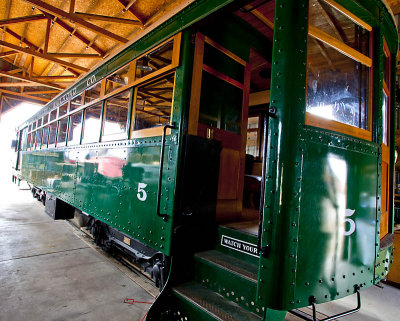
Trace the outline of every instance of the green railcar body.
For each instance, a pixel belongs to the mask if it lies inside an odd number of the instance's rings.
[[[221,300],[230,301],[249,314],[249,320],[283,320],[286,312],[309,305],[311,296],[319,303],[335,300],[377,283],[388,274],[393,253],[390,237],[393,231],[393,215],[389,215],[388,235],[380,237],[381,211],[383,116],[382,112],[384,63],[384,38],[392,58],[397,56],[398,38],[394,21],[384,2],[368,0],[351,1],[339,0],[335,2],[372,27],[373,44],[371,78],[371,139],[364,139],[329,129],[306,124],[307,75],[307,39],[309,20],[309,0],[276,0],[272,41],[231,13],[246,4],[230,0],[197,0],[155,29],[107,60],[49,103],[36,115],[20,126],[19,161],[17,176],[120,232],[133,242],[137,242],[169,258],[169,279],[149,314],[148,319],[180,320],[186,316],[191,320],[213,320],[223,312]],[[266,126],[264,191],[260,234],[247,233],[221,225],[216,220],[219,163],[222,146],[217,140],[190,134],[193,77],[196,55],[196,37],[199,33],[208,37],[246,63],[250,60],[251,50],[255,49],[271,63],[270,103],[263,107],[268,115]],[[28,125],[64,104],[124,65],[181,32],[179,64],[167,72],[175,75],[174,91],[170,123],[174,125],[163,144],[162,135],[104,142],[67,146],[30,150],[26,147]],[[233,119],[235,91],[204,76],[204,86],[199,97],[208,113],[218,112],[234,132],[240,132]],[[235,80],[243,76],[244,70],[215,54],[206,61]],[[394,123],[389,122],[390,172],[388,178],[388,212],[393,213]],[[131,127],[134,92],[131,88],[127,133]],[[209,296],[209,310],[205,313],[200,300],[208,295],[206,289],[217,296]],[[390,81],[390,106],[395,106],[395,80]],[[392,59],[388,70],[395,76],[396,59]],[[234,264],[236,270],[228,272],[223,262]],[[238,240],[241,249],[225,245],[224,240],[233,244]],[[395,108],[391,107],[389,118],[395,120]],[[161,212],[164,218],[157,215],[157,196]],[[163,147],[165,152],[162,165],[159,158]],[[159,184],[160,165],[164,170]],[[105,117],[103,101],[101,120]],[[244,317],[239,310],[237,319]],[[253,248],[261,251],[250,254]]]

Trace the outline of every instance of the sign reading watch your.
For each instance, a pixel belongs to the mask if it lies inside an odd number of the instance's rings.
[[[255,257],[259,257],[257,246],[251,243],[250,243],[240,240],[223,235],[222,234],[221,241],[221,246],[222,246],[241,252]]]

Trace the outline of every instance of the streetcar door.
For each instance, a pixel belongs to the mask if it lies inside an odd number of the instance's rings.
[[[220,156],[220,165],[217,200],[217,221],[230,221],[240,218],[242,212],[242,208],[245,162],[247,123],[250,80],[250,68],[247,62],[219,44],[201,33],[197,33],[194,66],[194,72],[192,84],[191,109],[189,124],[189,134],[220,141],[222,148]]]

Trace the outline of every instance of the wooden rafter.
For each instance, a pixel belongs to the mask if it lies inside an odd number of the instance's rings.
[[[13,44],[3,41],[0,40],[0,46],[1,46],[14,50],[18,51],[22,53],[28,54],[32,56],[53,62],[65,67],[70,68],[86,72],[90,69],[74,64],[55,58],[50,55],[35,51],[28,48],[23,48]]]
[[[61,75],[57,76],[35,76],[35,79],[40,80],[74,80],[78,77],[74,76],[64,75]]]
[[[11,87],[30,87],[41,86],[43,85],[36,84],[29,82],[1,82],[0,85],[0,87],[4,88]]]
[[[10,50],[12,51],[8,51],[1,53],[0,54],[0,58],[1,58],[17,54],[18,52],[14,50]]]
[[[15,95],[19,97],[30,98],[28,99],[36,100],[44,102],[48,102],[51,100],[46,98],[34,96],[24,93],[20,93],[8,90],[2,89],[1,90],[3,94],[11,95]]]
[[[12,94],[12,95],[3,93],[3,96],[6,102],[10,105],[11,105],[8,99],[24,102],[28,101],[31,102],[38,104],[42,104],[47,103],[36,99],[37,97],[30,98],[28,97],[21,98],[19,93]]]
[[[125,19],[121,18],[108,16],[85,13],[77,12],[74,14],[84,19],[91,20],[95,20],[112,22],[116,23],[129,24],[138,26],[142,26],[142,23],[138,20]]]
[[[322,9],[321,11],[329,25],[330,25],[337,37],[343,41],[343,42],[348,43],[348,38],[345,33],[342,27],[335,17],[331,12],[329,9],[329,7],[326,3],[319,1],[317,1]]]
[[[29,16],[6,19],[0,20],[0,26],[5,26],[18,23],[23,23],[28,22],[42,20],[47,18],[44,15],[40,14],[37,15],[33,15]]]
[[[70,0],[70,4],[69,11],[70,14],[74,13],[75,9],[75,0]]]
[[[48,94],[57,94],[60,92],[57,90],[41,90],[39,91],[26,91],[23,93],[31,95]]]
[[[140,19],[135,11],[132,7],[136,0],[119,0],[117,1],[121,3],[120,4],[125,8],[122,9],[122,13],[124,13],[127,11],[131,12],[135,18],[139,20],[142,24],[143,26],[143,21]]]
[[[25,38],[24,38],[13,31],[7,28],[5,31],[12,36],[17,39],[22,43],[23,43],[29,47],[30,49],[38,52],[43,53],[43,50],[32,43]],[[18,48],[20,48],[19,46]],[[17,51],[19,51],[18,49]]]
[[[73,23],[82,27],[89,30],[102,35],[108,38],[125,44],[128,40],[109,31],[91,23],[90,23],[74,14],[69,13],[62,10],[56,7],[46,3],[40,0],[22,0],[29,3],[41,10],[51,14],[61,19],[67,19]]]
[[[48,55],[52,57],[65,58],[78,58],[95,59],[102,59],[103,57],[97,54],[90,54],[72,53],[48,53]]]
[[[46,31],[45,38],[45,42],[43,51],[46,55],[48,52],[48,48],[50,35],[51,25],[51,20],[49,19],[47,19]]]
[[[315,39],[313,39],[319,50],[321,54],[325,59],[330,67],[330,68],[332,71],[336,71],[336,69],[333,63],[331,58],[330,58],[328,53],[326,49],[322,43],[318,40],[314,38]]]
[[[30,82],[33,84],[35,84],[43,86],[60,90],[62,90],[65,88],[64,87],[48,82],[44,82],[36,79],[21,75],[17,75],[4,71],[0,71],[0,76],[8,77],[10,78],[17,79],[17,80]]]
[[[243,7],[245,8],[243,9],[250,10],[250,13],[260,20],[262,22],[271,29],[274,30],[274,23],[268,18],[259,11],[255,9],[250,5],[247,5]]]
[[[82,42],[88,47],[86,48],[91,48],[95,51],[102,56],[106,55],[105,54],[105,51],[101,49],[91,41],[88,39],[74,28],[70,26],[66,23],[60,19],[56,19],[58,18],[52,15],[48,14],[46,15],[51,19],[58,25],[65,30]]]

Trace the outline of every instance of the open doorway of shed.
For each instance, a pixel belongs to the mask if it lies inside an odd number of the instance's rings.
[[[7,184],[1,184],[6,180],[11,181],[12,165],[12,160],[14,156],[14,150],[11,146],[12,139],[16,139],[16,127],[23,123],[27,119],[40,110],[44,106],[30,103],[21,103],[15,107],[1,114],[0,125],[0,188]]]

